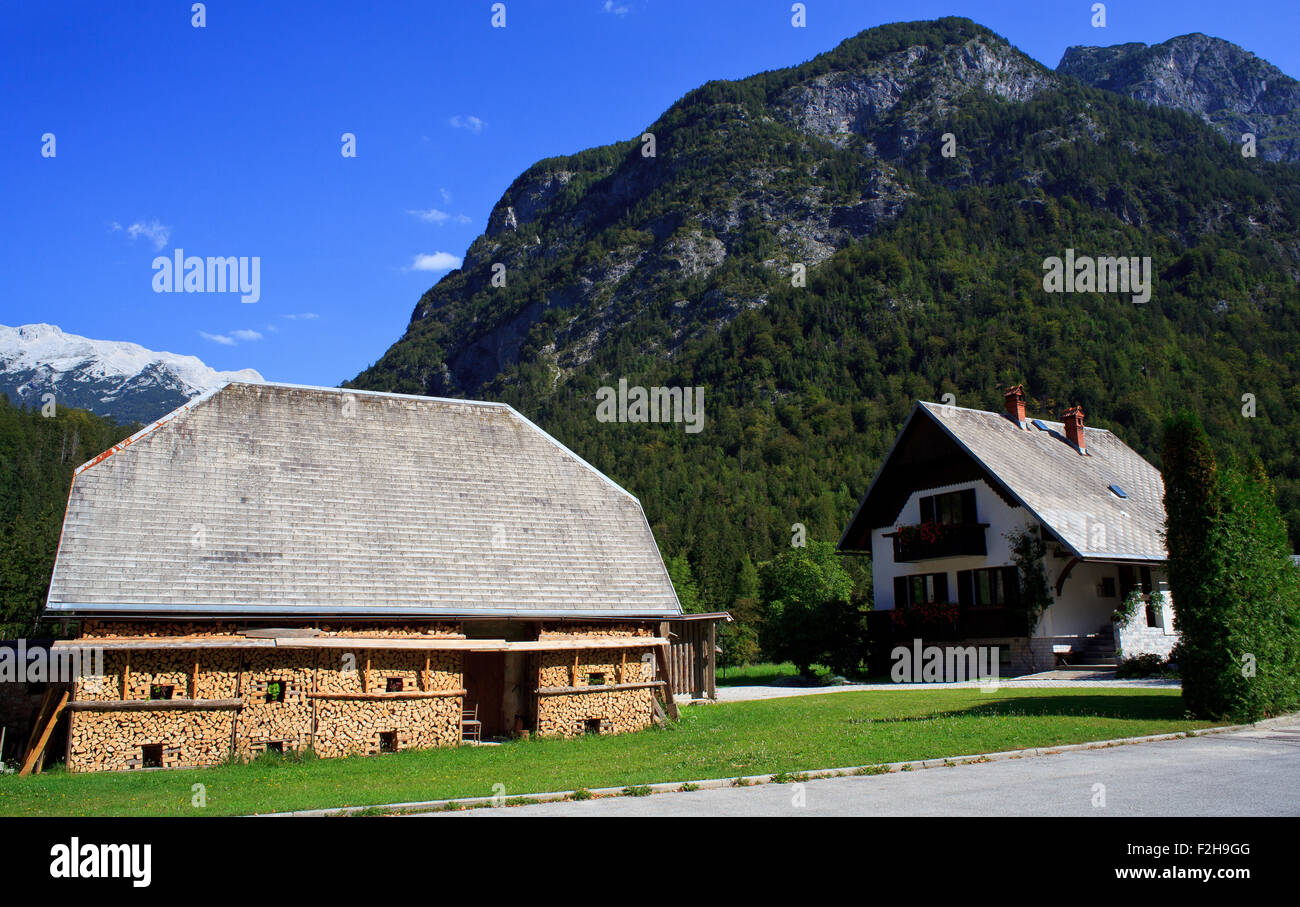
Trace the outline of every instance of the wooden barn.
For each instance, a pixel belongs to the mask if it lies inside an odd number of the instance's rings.
[[[47,621],[75,621],[80,635],[56,643],[58,648],[103,651],[103,674],[79,676],[49,712],[67,714],[66,760],[69,771],[211,765],[229,757],[310,747],[323,757],[374,753],[528,733],[547,735],[608,734],[645,728],[672,705],[669,624],[683,615],[639,501],[507,405],[288,385],[232,383],[196,399],[81,467],[74,479],[45,614]],[[708,621],[690,626],[708,645],[690,669],[696,689],[712,688],[713,639]]]

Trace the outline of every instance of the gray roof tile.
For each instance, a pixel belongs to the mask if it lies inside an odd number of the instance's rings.
[[[681,612],[639,502],[509,407],[495,404],[273,384],[229,384],[159,421],[79,471],[74,481],[47,606],[50,612],[154,611],[277,615],[295,613],[657,615]]]

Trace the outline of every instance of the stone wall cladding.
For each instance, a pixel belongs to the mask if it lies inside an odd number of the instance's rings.
[[[1145,609],[1140,607],[1130,622],[1124,627],[1115,624],[1116,654],[1121,659],[1127,659],[1146,654],[1154,654],[1167,659],[1182,637],[1176,632],[1167,632],[1163,627],[1150,627],[1147,623]],[[1166,609],[1166,621],[1171,616]]]

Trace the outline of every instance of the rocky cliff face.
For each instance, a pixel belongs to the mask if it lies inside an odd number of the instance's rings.
[[[361,386],[443,395],[477,395],[526,361],[546,371],[553,387],[584,368],[596,350],[623,342],[629,355],[671,359],[682,344],[766,303],[773,281],[816,266],[837,252],[889,228],[906,206],[937,186],[958,190],[1013,181],[1024,185],[1026,210],[1043,210],[1043,191],[1107,211],[1122,225],[1147,229],[1153,217],[1179,211],[1163,228],[1185,243],[1204,230],[1218,230],[1239,212],[1234,201],[1195,209],[1183,199],[1155,202],[1154,195],[1187,195],[1171,185],[1099,185],[1085,173],[1052,173],[1038,164],[1038,153],[1078,144],[1149,161],[1171,150],[1140,135],[1146,125],[1107,129],[1105,120],[1131,122],[1133,113],[1043,67],[988,30],[962,18],[873,28],[802,65],[733,82],[711,82],[683,97],[646,129],[654,138],[653,155],[642,138],[539,162],[517,178],[493,208],[486,231],[468,248],[462,268],[447,275],[418,301],[405,336],[356,381]],[[1287,131],[1296,116],[1295,81],[1229,43],[1194,34],[1153,47],[1070,48],[1059,72],[1154,104],[1192,111],[1231,137],[1255,130],[1262,159],[1290,159],[1298,150]],[[990,122],[991,110],[1034,106],[1037,131],[1020,137],[987,135],[974,147],[968,140]],[[945,161],[938,150],[951,130],[963,145],[957,158]]]
[[[943,125],[972,94],[1019,103],[1055,85],[1058,77],[991,32],[965,19],[868,31],[802,66],[731,83],[711,83],[686,96],[647,128],[656,141],[653,158],[639,139],[538,163],[518,178],[494,207],[485,233],[470,246],[461,269],[447,276],[418,302],[405,341],[424,349],[418,361],[391,353],[375,367],[389,376],[383,383],[435,394],[471,394],[516,362],[529,345],[542,348],[558,379],[583,363],[616,330],[652,308],[665,329],[639,346],[671,350],[683,337],[730,319],[748,307],[763,305],[771,275],[818,264],[843,247],[888,225],[915,192],[896,160],[924,143],[938,144]],[[506,282],[505,291],[492,283],[495,266]]]
[[[1068,47],[1056,71],[1149,104],[1186,111],[1214,126],[1233,143],[1239,143],[1244,132],[1256,135],[1258,156],[1266,160],[1300,163],[1300,83],[1265,61],[1227,41],[1194,32],[1153,46],[1137,43],[1103,47]]]

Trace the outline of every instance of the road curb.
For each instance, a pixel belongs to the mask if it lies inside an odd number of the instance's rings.
[[[635,795],[648,795],[806,781],[840,777],[861,776],[993,762],[1120,746],[1206,736],[1245,730],[1264,729],[1296,722],[1300,717],[1299,712],[1247,724],[1220,726],[1189,731],[1006,751],[935,758],[931,759],[773,774],[657,783],[627,787],[611,787],[585,790],[590,799],[617,796],[629,796],[628,790],[643,792]],[[516,806],[572,800],[577,791],[562,791],[482,797],[470,797],[259,814],[256,817],[324,817],[349,816],[361,813],[402,814]]]

